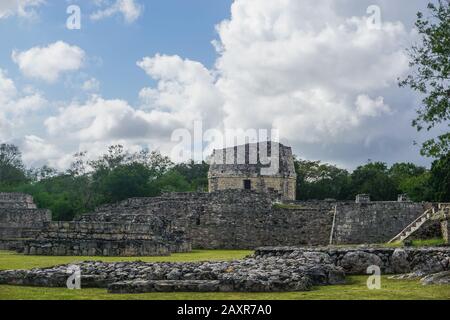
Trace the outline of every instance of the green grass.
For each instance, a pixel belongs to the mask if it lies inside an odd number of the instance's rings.
[[[445,244],[445,243],[444,239],[440,238],[439,239],[435,239],[419,240],[413,240],[412,242],[412,246],[415,247],[434,246],[440,246]]]
[[[421,240],[423,239],[416,240],[412,240],[410,247],[417,247],[415,248],[422,247],[427,247],[440,246],[445,245],[445,241],[441,238],[436,238],[438,239],[431,239]],[[404,243],[400,241],[396,241],[398,242],[380,244],[379,246],[387,248],[399,248],[404,247]]]
[[[158,262],[179,262],[202,261],[224,261],[237,259],[241,259],[254,252],[247,250],[195,250],[189,253],[177,253],[170,256],[154,257],[84,257],[80,256],[75,257],[61,256],[26,256],[8,251],[0,251],[0,270],[5,270],[28,269],[48,267],[85,261],[99,261],[108,262],[131,261]]]
[[[64,288],[44,288],[0,285],[0,300],[130,300],[254,300],[387,300],[403,300],[416,299],[429,300],[433,299],[450,300],[450,286],[422,286],[417,280],[391,280],[386,277],[382,277],[382,290],[368,290],[366,284],[367,276],[350,276],[346,285],[316,287],[310,292],[256,293],[156,293],[125,295],[116,295],[108,294],[106,289],[85,289],[72,291]],[[0,269],[28,269],[38,267],[44,267],[86,260],[119,261],[128,261],[139,260],[151,262],[160,261],[193,261],[216,260],[229,260],[242,258],[251,253],[250,251],[226,250],[200,250],[185,254],[175,254],[169,257],[124,258],[118,257],[111,258],[105,257],[61,257],[27,256],[5,251],[0,251]]]
[[[62,288],[45,288],[10,286],[0,286],[0,300],[450,300],[450,286],[422,286],[418,281],[404,280],[391,280],[386,277],[382,277],[382,288],[378,290],[368,290],[366,286],[367,276],[353,276],[348,278],[348,285],[326,286],[317,287],[308,292],[257,293],[156,293],[121,295],[108,294],[105,289],[83,289],[74,291]]]

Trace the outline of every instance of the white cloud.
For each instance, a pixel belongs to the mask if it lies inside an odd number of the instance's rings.
[[[177,56],[157,55],[153,57],[147,57],[138,62],[138,66],[144,70],[149,76],[158,81],[156,88],[145,88],[141,90],[140,97],[144,104],[144,108],[151,109],[151,113],[157,114],[161,121],[167,121],[167,119],[172,119],[179,123],[181,127],[190,127],[195,120],[203,120],[206,125],[214,127],[220,125],[222,121],[222,98],[215,87],[215,80],[211,72],[200,63],[186,59],[184,60]]]
[[[30,18],[35,17],[36,14],[35,9],[46,2],[43,0],[0,0],[0,19],[9,17],[15,15],[24,18]]]
[[[143,10],[143,6],[134,0],[116,0],[112,3],[109,1],[99,1],[98,3],[102,8],[91,15],[91,20],[100,20],[118,14],[122,14],[124,18],[127,23],[131,23],[137,20],[141,15]]]
[[[401,23],[384,22],[380,30],[368,29],[365,17],[354,17],[348,18],[337,15],[335,6],[330,1],[315,1],[312,10],[305,10],[309,2],[289,0],[265,2],[252,0],[246,1],[237,0],[233,3],[231,20],[222,23],[217,27],[220,37],[221,55],[216,63],[221,76],[217,85],[225,96],[227,117],[225,121],[227,126],[270,126],[274,124],[282,125],[288,118],[291,126],[305,133],[299,136],[292,130],[283,130],[284,135],[292,141],[329,141],[331,135],[342,140],[338,133],[355,132],[367,114],[358,113],[354,106],[357,97],[394,85],[397,78],[408,69],[407,59],[401,44],[407,42],[410,36]]]
[[[31,135],[26,135],[24,139],[22,146],[22,153],[24,162],[32,166],[42,162],[51,164],[55,162],[55,160],[62,156],[61,152],[53,145],[48,143],[43,139],[37,136]]]
[[[384,97],[379,97],[373,101],[369,96],[365,95],[359,95],[356,100],[357,114],[364,116],[375,117],[381,114],[386,113],[386,114],[391,111],[390,107],[384,103]]]
[[[271,1],[251,0],[235,0],[231,9],[231,17],[217,26],[218,40],[214,42],[218,55],[215,66],[210,70],[200,63],[177,56],[159,55],[145,57],[137,63],[157,84],[143,88],[139,92],[140,104],[136,107],[123,100],[115,100],[94,96],[86,100],[69,102],[45,121],[48,143],[57,146],[67,155],[82,150],[88,150],[95,155],[112,143],[120,143],[132,148],[143,146],[159,146],[167,152],[172,131],[179,128],[191,129],[194,121],[203,120],[204,128],[279,128],[283,141],[292,144],[296,153],[305,158],[320,159],[349,167],[365,162],[368,158],[387,161],[408,161],[419,159],[418,151],[412,147],[412,142],[417,136],[410,124],[414,114],[415,97],[397,88],[396,80],[408,70],[408,61],[405,50],[415,38],[415,33],[397,18],[388,19],[382,10],[383,22],[379,30],[367,27],[365,4],[341,0],[275,0]],[[121,13],[129,23],[141,15],[141,8],[134,10],[135,2],[117,1],[99,1],[100,9],[91,18],[99,19]],[[4,95],[14,95],[15,87],[0,78],[0,87],[4,87]],[[98,87],[94,78],[83,84],[85,91],[96,92]],[[390,10],[408,3],[403,0],[397,3],[383,1]],[[25,74],[43,74],[30,66],[22,70]],[[54,72],[53,78],[57,78],[62,71]],[[59,166],[68,161],[62,159]]]
[[[87,92],[98,92],[100,89],[100,83],[97,79],[93,78],[90,79],[85,81],[82,85],[82,90],[86,91]]]
[[[15,137],[15,133],[19,128],[26,127],[27,119],[46,105],[47,101],[39,92],[35,92],[32,90],[25,90],[19,91],[16,86],[13,80],[9,78],[4,70],[0,69],[0,141],[6,141]]]
[[[194,121],[201,120],[209,127],[215,127],[220,126],[222,120],[221,113],[217,108],[223,105],[221,98],[214,85],[214,78],[210,71],[198,62],[184,60],[177,56],[169,56],[157,55],[153,57],[146,57],[136,64],[158,83],[155,87],[142,89],[140,93],[141,105],[137,108],[133,108],[127,101],[106,99],[95,95],[83,102],[75,101],[59,109],[58,114],[48,118],[45,122],[45,126],[50,139],[63,139],[66,145],[70,145],[78,150],[88,150],[92,156],[105,150],[108,145],[118,143],[125,145],[130,148],[137,148],[141,146],[150,146],[154,148],[160,148],[170,155],[170,149],[173,144],[170,140],[173,130],[181,128],[192,128]]]
[[[18,65],[22,73],[27,77],[39,79],[49,82],[53,82],[57,81],[61,74],[72,71],[77,71],[82,67],[85,57],[85,52],[80,48],[76,46],[72,46],[62,41],[58,41],[45,47],[34,47],[26,51],[21,52],[14,50],[12,56],[13,61]]]

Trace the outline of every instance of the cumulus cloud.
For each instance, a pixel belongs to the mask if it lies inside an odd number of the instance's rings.
[[[291,141],[306,142],[318,142],[349,137],[348,132],[356,133],[370,117],[381,115],[389,108],[379,98],[375,104],[369,97],[374,92],[394,85],[397,78],[408,69],[408,61],[402,45],[410,40],[411,36],[400,22],[384,22],[378,30],[369,27],[365,16],[346,17],[338,15],[334,2],[320,0],[314,2],[289,0],[264,2],[251,0],[247,1],[238,0],[233,3],[231,20],[222,22],[217,28],[221,41],[217,44],[221,54],[217,62],[217,67],[221,75],[216,87],[226,96],[226,126],[244,126],[269,127],[276,124],[281,130],[283,135]]]
[[[27,117],[31,115],[44,107],[47,102],[45,98],[38,92],[34,92],[33,90],[18,90],[13,80],[9,78],[4,70],[0,69],[0,141],[6,141],[14,137],[14,131],[23,126],[25,126],[25,122],[27,121]]]
[[[223,114],[220,107],[223,103],[222,98],[215,86],[215,79],[211,72],[200,63],[186,59],[182,59],[178,56],[157,55],[153,57],[146,57],[137,63],[150,77],[157,81],[157,86],[153,88],[148,87],[141,90],[140,97],[142,99],[144,108],[151,109],[151,113],[157,114],[161,121],[166,121],[172,119],[179,124],[179,127],[190,127],[194,121],[201,120],[208,126],[215,127],[221,124]]]
[[[142,88],[139,93],[139,104],[134,106],[123,100],[106,99],[97,94],[84,101],[71,101],[44,122],[49,141],[64,140],[64,146],[72,151],[88,150],[95,154],[111,143],[120,143],[132,148],[143,146],[159,146],[167,152],[172,132],[180,128],[192,129],[193,121],[202,120],[204,128],[279,129],[282,141],[293,145],[295,153],[306,158],[330,161],[350,168],[371,158],[387,161],[401,161],[418,159],[418,152],[412,146],[414,130],[409,124],[414,115],[415,97],[397,88],[396,80],[408,70],[408,59],[404,51],[415,39],[416,33],[400,20],[383,15],[382,23],[376,28],[369,27],[364,0],[358,3],[341,0],[275,0],[271,1],[249,0],[234,0],[231,9],[231,17],[216,26],[218,37],[213,43],[217,51],[217,60],[210,70],[199,62],[180,57],[159,54],[142,58],[137,64],[156,84]],[[142,8],[133,1],[99,1],[100,9],[91,18],[99,19],[121,13],[129,23],[139,17]],[[25,75],[39,74],[41,69],[20,62],[20,52],[13,55]],[[83,84],[85,91],[95,92],[99,88],[94,78]],[[2,83],[0,78],[0,86],[4,87],[4,95],[14,94],[14,87],[7,81]],[[389,10],[409,4],[402,0],[397,3],[381,1]],[[53,79],[71,68],[53,72]],[[74,64],[73,70],[81,66]]]
[[[128,23],[131,23],[137,20],[141,15],[144,7],[135,0],[115,0],[114,2],[108,1],[97,1],[101,8],[90,16],[92,20],[99,20],[119,14],[123,15],[124,20]]]
[[[2,0],[0,3],[0,19],[5,18],[15,15],[20,17],[27,18],[34,17],[36,13],[35,9],[46,2],[43,0]]]
[[[58,162],[58,161],[62,156],[61,152],[57,148],[57,147],[47,142],[43,139],[37,136],[31,135],[26,135],[23,142],[22,147],[22,153],[24,162],[32,166],[39,164],[43,162],[53,165]]]
[[[100,90],[100,82],[95,78],[91,78],[87,80],[82,84],[82,90],[83,90],[87,92],[96,92]]]
[[[13,51],[12,56],[13,61],[18,65],[22,73],[26,76],[32,78],[40,79],[51,83],[57,81],[61,74],[72,71],[76,71],[81,68],[85,59],[85,52],[80,48],[76,46],[72,46],[62,41],[58,41],[45,47],[34,47],[26,51],[21,52],[16,50]]]

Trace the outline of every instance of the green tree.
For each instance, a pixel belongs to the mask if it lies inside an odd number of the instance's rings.
[[[417,201],[428,201],[432,199],[432,194],[430,184],[430,174],[428,170],[424,167],[418,166],[414,164],[410,163],[395,163],[389,170],[389,175],[393,181],[399,193],[407,194],[412,200]]]
[[[16,186],[27,181],[26,171],[22,161],[22,156],[20,151],[18,147],[14,145],[10,144],[0,144],[0,187],[2,188]]]
[[[188,192],[193,191],[191,186],[184,176],[176,170],[171,170],[159,178],[154,182],[154,186],[153,190],[157,190],[157,194],[164,192]]]
[[[351,179],[353,195],[360,194],[370,194],[372,200],[379,201],[396,200],[399,192],[393,180],[389,175],[389,171],[387,165],[381,162],[371,162],[363,166],[358,167],[351,175]]]
[[[323,164],[319,161],[296,160],[294,162],[297,175],[297,198],[300,200],[321,200],[329,198],[340,200],[344,200],[348,199],[350,182],[348,171],[329,164]]]
[[[435,161],[432,166],[431,171],[431,185],[433,190],[435,201],[446,202],[450,202],[450,153],[440,159]]]
[[[117,166],[106,175],[103,180],[99,190],[103,195],[106,202],[116,202],[133,197],[142,197],[149,196],[151,192],[150,184],[152,176],[151,170],[143,164],[134,162],[135,163],[126,164]]]
[[[208,191],[208,176],[209,166],[206,162],[198,163],[192,161],[187,163],[183,163],[175,165],[173,169],[182,175],[186,181],[190,184],[190,189],[194,191]]]
[[[416,27],[422,38],[421,44],[413,46],[409,51],[412,73],[400,82],[400,86],[407,86],[425,96],[422,102],[422,106],[418,111],[418,117],[413,121],[413,125],[420,131],[425,127],[428,131],[437,126],[442,124],[450,127],[450,29],[450,2],[447,0],[438,0],[437,4],[429,3],[428,7],[430,15],[426,17],[420,11],[417,15]],[[421,152],[424,155],[438,158],[447,154],[450,150],[450,132],[447,132],[434,139],[430,139],[423,144]]]

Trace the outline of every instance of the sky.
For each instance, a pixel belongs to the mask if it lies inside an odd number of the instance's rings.
[[[93,158],[106,151],[108,145],[121,144],[132,151],[147,148],[160,151],[176,160],[182,149],[185,157],[207,155],[224,140],[207,139],[210,132],[230,138],[234,130],[241,133],[250,130],[277,130],[281,142],[292,146],[294,154],[304,159],[319,160],[351,169],[368,161],[411,162],[429,167],[431,160],[420,156],[418,143],[437,133],[419,133],[410,126],[422,98],[396,83],[409,72],[407,49],[419,40],[414,24],[417,11],[426,11],[426,1],[422,0],[163,0],[0,0],[0,142],[19,145],[27,166],[49,165],[63,171],[69,166],[74,153],[85,151]],[[195,140],[203,149],[186,152],[190,145],[180,138]]]

